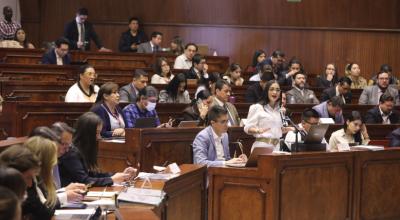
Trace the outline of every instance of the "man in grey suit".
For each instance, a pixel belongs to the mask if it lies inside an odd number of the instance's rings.
[[[319,104],[319,100],[316,97],[313,91],[305,88],[306,80],[306,76],[302,71],[298,71],[293,75],[294,83],[293,88],[286,93],[287,97],[287,100],[288,104]]]
[[[131,83],[120,88],[119,92],[120,98],[120,102],[123,102],[136,103],[136,99],[138,94],[140,90],[146,87],[148,82],[148,74],[142,70],[140,69],[136,69],[133,75],[133,79]]]
[[[335,122],[337,124],[343,124],[344,122],[343,114],[342,112],[342,108],[344,104],[343,99],[339,96],[333,96],[327,101],[323,102],[318,105],[314,106],[313,109],[317,111],[321,119],[322,118],[332,118]]]
[[[240,118],[236,108],[233,104],[229,102],[229,98],[231,94],[231,87],[229,83],[225,80],[220,79],[216,82],[215,87],[215,95],[213,99],[213,101],[210,106],[212,106],[217,105],[222,107],[227,110],[228,118],[228,126],[239,126],[240,124]]]
[[[394,99],[395,105],[399,105],[399,99],[398,90],[395,86],[391,85],[389,85],[389,80],[390,80],[388,72],[382,71],[377,74],[377,84],[372,86],[365,87],[359,99],[359,104],[364,104],[375,105],[379,104],[379,98],[380,98],[382,94],[387,93],[391,95]]]
[[[247,159],[245,155],[241,155],[237,158],[231,159],[229,151],[229,141],[227,132],[228,126],[228,118],[227,111],[223,108],[217,105],[212,107],[211,108],[208,113],[208,117],[210,125],[199,132],[194,140],[193,145],[193,160],[194,164],[198,164],[210,166],[223,166],[227,163],[241,163],[246,162]]]
[[[159,32],[153,32],[151,35],[151,40],[147,42],[140,44],[137,51],[139,53],[154,53],[160,51],[160,45],[162,41],[162,38],[163,34]]]

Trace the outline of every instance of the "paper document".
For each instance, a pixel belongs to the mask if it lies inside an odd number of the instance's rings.
[[[147,178],[155,180],[168,180],[175,177],[179,175],[180,174],[164,173],[152,173],[140,172],[137,178],[138,178],[142,179]]]
[[[126,192],[121,192],[118,197],[118,200],[129,202],[140,203],[154,205],[159,205],[163,199],[165,195],[165,193],[161,190],[147,189],[129,187]]]
[[[384,150],[384,147],[383,146],[379,146],[365,145],[356,145],[358,146],[354,146],[351,148],[362,149],[371,150],[373,151]]]
[[[95,191],[89,191],[86,196],[87,197],[100,197],[105,198],[105,197],[109,198],[114,196],[117,193],[113,191],[111,192]]]

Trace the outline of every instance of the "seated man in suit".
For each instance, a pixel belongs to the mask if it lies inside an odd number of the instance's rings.
[[[159,32],[153,32],[151,35],[151,40],[147,42],[143,43],[141,43],[138,47],[137,52],[140,53],[153,53],[161,51],[160,45],[162,41],[162,38],[163,34]]]
[[[148,74],[142,70],[137,68],[134,72],[132,82],[120,88],[119,92],[120,98],[120,102],[125,102],[134,103],[136,102],[136,98],[140,90],[141,90],[147,86],[148,80]]]
[[[336,124],[343,124],[344,122],[343,114],[342,112],[342,108],[344,104],[342,98],[338,96],[333,96],[335,97],[331,97],[328,101],[323,102],[318,105],[314,106],[313,109],[317,111],[321,119],[322,118],[332,118]]]
[[[286,93],[287,97],[287,100],[288,104],[319,104],[319,100],[316,97],[313,91],[305,88],[306,79],[306,75],[301,71],[297,71],[293,76],[294,80],[294,83],[293,88]]]
[[[216,82],[215,89],[215,95],[212,102],[211,106],[217,105],[222,107],[226,109],[228,113],[228,126],[239,126],[240,124],[240,119],[237,111],[234,105],[229,102],[228,101],[231,94],[231,85],[226,81],[221,79]]]
[[[129,30],[126,31],[122,33],[119,42],[119,51],[122,52],[137,52],[137,49],[138,45],[144,42],[148,41],[147,37],[143,31],[139,28],[139,19],[135,17],[133,17],[129,19]]]
[[[199,54],[195,54],[193,57],[192,61],[193,65],[186,74],[185,73],[187,79],[196,79],[202,81],[203,81],[209,77],[207,72],[208,68],[205,57]]]
[[[385,93],[380,97],[379,101],[379,105],[369,110],[368,111],[365,117],[365,123],[376,124],[395,124],[399,123],[400,117],[399,111],[393,110],[394,104],[394,99],[390,94],[386,93]]]
[[[340,96],[343,100],[345,104],[351,104],[352,97],[351,90],[351,86],[352,82],[350,78],[346,77],[342,77],[338,80],[338,84],[336,86],[326,89],[325,89],[321,95],[321,101],[326,101],[330,99],[331,97],[336,96]]]
[[[185,45],[185,48],[184,53],[176,57],[174,64],[174,69],[190,69],[192,66],[192,62],[193,56],[197,53],[198,49],[197,45],[193,43],[189,43]]]
[[[305,109],[302,114],[302,120],[300,124],[298,124],[299,128],[304,130],[306,134],[308,133],[311,128],[312,125],[318,125],[319,123],[320,116],[319,116],[318,112],[313,109]],[[296,133],[293,131],[289,131],[286,135],[286,136],[284,141],[286,145],[290,150],[292,144],[296,143]],[[299,132],[297,135],[298,140],[299,144],[303,139],[303,137]],[[327,143],[325,139],[325,137],[322,141],[322,143]]]
[[[260,99],[267,83],[268,81],[273,80],[274,80],[272,69],[267,70],[269,71],[264,71],[262,74],[259,82],[254,83],[247,88],[245,96],[246,102],[247,103],[253,103],[253,104],[257,103]]]
[[[231,159],[230,155],[229,146],[229,141],[227,132],[228,126],[228,112],[223,108],[217,105],[211,108],[208,113],[208,118],[210,125],[199,132],[194,140],[193,145],[193,160],[194,164],[198,164],[210,166],[223,166],[227,163],[241,163],[246,161],[246,155],[241,155],[237,158]]]
[[[69,53],[69,41],[65,38],[64,37],[57,39],[55,42],[56,47],[43,55],[42,60],[42,64],[48,64],[65,65],[69,65],[71,61],[71,57]]]
[[[86,51],[90,50],[90,40],[93,40],[100,51],[107,52],[112,51],[104,47],[99,37],[95,31],[93,25],[87,21],[88,15],[88,10],[85,8],[80,8],[77,12],[74,20],[66,24],[64,32],[64,36],[70,41],[70,46],[71,50],[81,50]]]
[[[377,84],[372,86],[369,86],[364,89],[359,99],[359,104],[362,104],[367,105],[365,104],[374,105],[379,104],[379,99],[383,93],[389,93],[394,99],[395,106],[396,105],[400,104],[399,99],[398,90],[395,86],[391,85],[389,85],[389,75],[386,71],[382,71],[377,74]]]

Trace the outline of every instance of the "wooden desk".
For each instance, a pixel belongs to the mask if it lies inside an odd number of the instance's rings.
[[[131,220],[135,219],[139,220],[152,219],[179,220],[203,220],[205,215],[206,189],[206,174],[207,168],[204,166],[189,164],[182,164],[180,167],[181,171],[180,175],[165,182],[152,180],[152,189],[162,189],[166,194],[164,201],[158,206],[129,203],[121,203],[119,209],[124,220]],[[109,191],[120,191],[122,187],[111,187]],[[140,187],[142,181],[135,182],[135,187]],[[98,187],[93,189],[95,191],[100,191],[103,189]]]
[[[397,206],[400,199],[400,149],[395,148],[382,151],[372,152],[368,151],[340,152],[297,153],[292,155],[264,155],[259,157],[257,168],[209,168],[209,203],[208,216],[209,220],[218,219],[264,219],[268,220],[287,219],[306,220],[369,219],[400,219],[400,211]]]

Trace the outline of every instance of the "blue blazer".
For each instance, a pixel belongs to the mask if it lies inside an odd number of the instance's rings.
[[[316,110],[321,118],[328,118],[330,117],[328,112],[327,105],[327,101],[325,101],[313,107],[314,110]],[[343,117],[342,110],[341,112],[336,114],[335,117],[335,123],[338,124],[342,124],[344,123],[344,119]]]
[[[55,52],[55,49],[51,49],[49,52],[45,53],[42,57],[42,64],[57,64],[57,60]],[[69,65],[71,62],[71,57],[69,53],[62,58],[63,62],[63,65]]]
[[[223,161],[217,160],[217,156],[215,144],[213,134],[212,127],[208,126],[198,133],[193,143],[193,160],[194,164],[200,164],[210,166],[223,166]],[[228,134],[224,133],[222,137],[222,143],[224,151],[225,160],[230,160]]]
[[[103,123],[103,127],[101,132],[101,136],[106,138],[111,137],[112,137],[112,133],[110,119],[108,112],[102,107],[102,103],[104,102],[99,102],[101,103],[96,104],[92,107],[90,111],[95,113],[102,119]],[[127,122],[125,116],[119,106],[117,106],[116,109],[119,115],[120,114],[121,115],[124,121],[125,126],[126,128]]]

